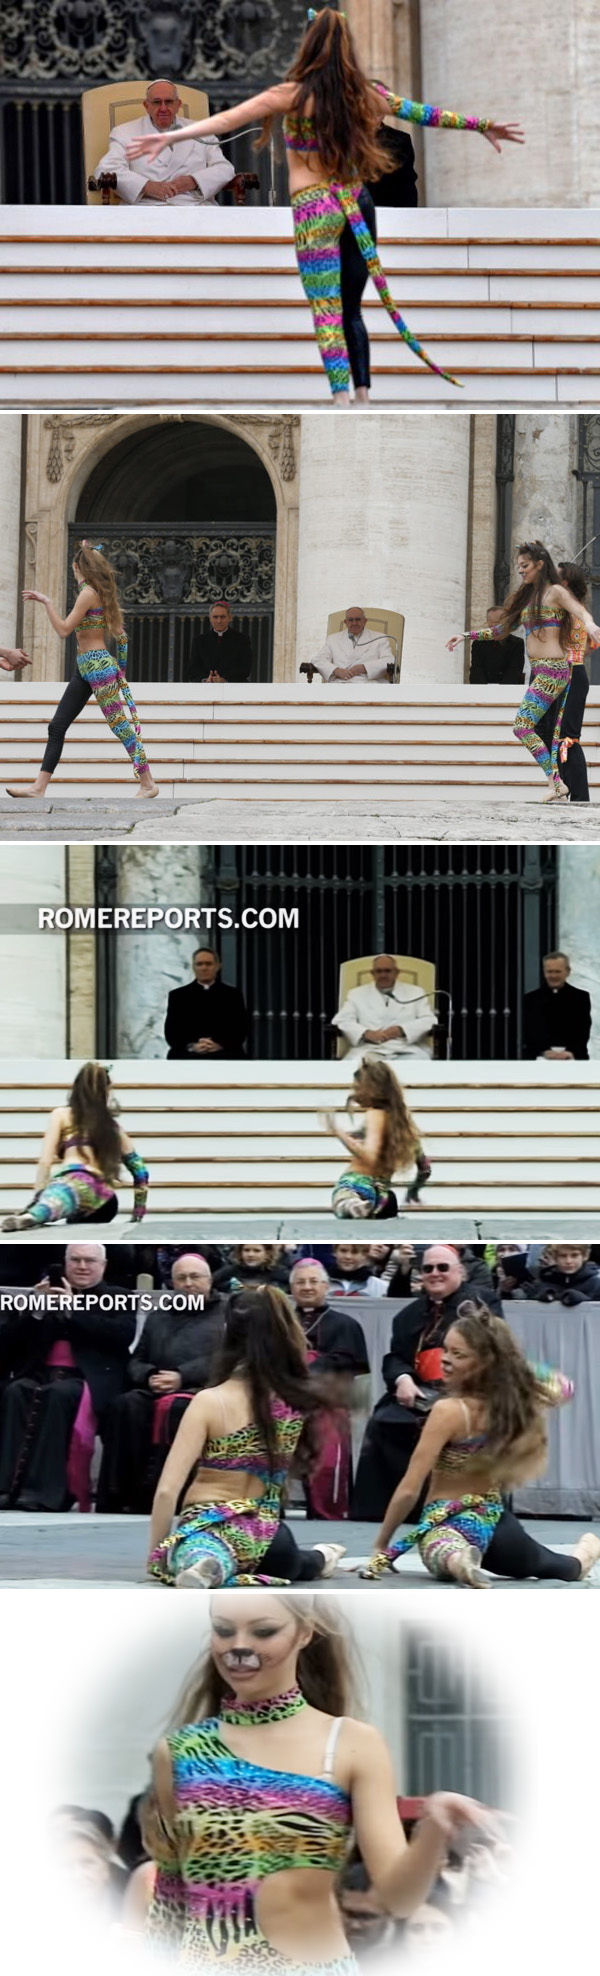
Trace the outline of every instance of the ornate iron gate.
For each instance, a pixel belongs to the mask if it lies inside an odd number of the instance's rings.
[[[387,950],[434,960],[444,1017],[449,997],[453,1009],[452,1052],[457,1059],[514,1059],[520,1055],[523,993],[539,984],[541,956],[555,945],[557,853],[554,846],[250,846],[220,845],[203,851],[203,897],[209,904],[229,908],[234,927],[219,938],[225,980],[242,988],[251,1017],[249,1050],[255,1059],[327,1059],[336,1045],[330,1021],[338,1005],[339,967],[347,957]],[[235,929],[243,906],[299,908],[299,930],[247,933]],[[116,1033],[115,986],[109,955],[101,951],[102,1009],[98,1047],[104,1053],[114,1053]],[[118,848],[100,847],[97,856],[97,904],[112,904]]]
[[[130,0],[33,0],[7,0],[3,10],[3,72],[0,84],[1,166],[0,196],[4,203],[85,203],[80,104],[82,90],[103,83],[165,75],[207,90],[214,113],[251,95],[285,74],[306,23],[305,0],[204,0],[200,8],[191,0],[177,0],[177,4],[133,4]],[[272,187],[269,152],[254,152],[254,136],[236,138],[228,151],[237,171],[258,171],[261,192],[250,196],[266,204]],[[286,203],[286,174],[280,160],[275,167],[276,203]]]
[[[129,642],[127,674],[133,680],[184,683],[195,628],[206,630],[210,603],[225,594],[232,609],[234,627],[249,634],[254,656],[252,679],[259,681],[272,679],[275,572],[275,525],[263,525],[260,531],[225,532],[205,527],[200,535],[191,534],[187,524],[158,526],[133,525],[129,528],[102,526],[101,537],[104,550],[116,568]],[[74,549],[84,536],[96,541],[99,532],[92,520],[68,527],[69,610],[77,592],[71,566]],[[65,676],[69,676],[75,665],[75,639],[71,639],[66,652]]]

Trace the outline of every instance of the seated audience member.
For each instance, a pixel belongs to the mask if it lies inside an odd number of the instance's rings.
[[[560,1302],[566,1306],[573,1306],[590,1301],[600,1301],[600,1270],[590,1259],[590,1246],[566,1241],[551,1245],[548,1253],[550,1259],[540,1264],[538,1280],[527,1286],[527,1297],[543,1303]]]
[[[116,1856],[110,1822],[102,1813],[68,1806],[59,1810],[50,1821],[50,1833],[55,1868],[71,1910],[77,1912],[87,1908],[93,1926],[109,1930],[120,1920],[122,1905],[128,1886],[128,1875]]]
[[[270,1284],[287,1290],[289,1282],[289,1265],[282,1255],[279,1245],[271,1245],[249,1243],[234,1246],[231,1259],[217,1271],[214,1277],[214,1289],[230,1295],[240,1288],[248,1289]]]
[[[104,1437],[109,1410],[124,1386],[130,1349],[135,1333],[135,1312],[116,1309],[117,1286],[104,1287],[107,1257],[103,1244],[75,1242],[66,1247],[63,1281],[54,1288],[47,1277],[35,1287],[36,1297],[64,1295],[64,1306],[8,1314],[0,1328],[0,1380],[7,1380],[0,1405],[0,1508],[61,1511],[78,1499],[82,1508],[89,1508],[89,1471],[96,1433]],[[89,1308],[72,1307],[72,1298],[84,1295],[90,1299]],[[105,1307],[101,1311],[90,1301],[101,1293]]]
[[[353,1519],[380,1521],[393,1492],[405,1474],[431,1404],[442,1392],[441,1358],[444,1339],[468,1293],[465,1265],[454,1245],[434,1244],[425,1250],[422,1264],[423,1290],[393,1317],[390,1351],[383,1357],[382,1372],[388,1393],[377,1403],[365,1430],[351,1506]],[[493,1290],[486,1298],[490,1308],[502,1316],[502,1305]],[[416,1521],[421,1510],[418,1503],[412,1512]]]
[[[490,641],[483,639],[472,640],[469,684],[519,684],[523,682],[525,669],[525,648],[523,639],[511,632],[505,639]],[[491,628],[502,620],[503,613],[502,608],[490,607],[486,614],[486,622]]]
[[[168,1059],[200,1059],[213,1056],[235,1060],[244,1056],[248,1022],[244,999],[241,991],[221,981],[221,957],[209,947],[200,947],[193,953],[192,962],[195,980],[169,992],[164,1034],[169,1047]]]
[[[333,1519],[348,1516],[352,1456],[351,1427],[349,1409],[354,1378],[369,1371],[369,1361],[363,1328],[355,1318],[328,1303],[329,1277],[317,1258],[306,1258],[296,1263],[290,1273],[290,1292],[304,1331],[309,1358],[321,1383],[331,1395],[331,1410],[319,1414],[317,1421],[318,1451],[305,1484],[308,1513],[312,1517]]]
[[[436,1017],[427,996],[415,985],[401,981],[394,955],[381,954],[375,957],[371,971],[373,981],[350,990],[342,1007],[332,1018],[332,1022],[351,1046],[346,1061],[360,1060],[366,1045],[370,1054],[380,1058],[429,1057],[429,1052],[422,1046],[436,1026]]]
[[[98,1485],[97,1504],[98,1510],[142,1513],[150,1509],[157,1480],[189,1399],[207,1385],[223,1329],[225,1299],[213,1291],[210,1267],[202,1256],[188,1252],[173,1263],[172,1291],[192,1304],[193,1298],[204,1296],[204,1309],[177,1310],[156,1306],[149,1314],[129,1363],[129,1389],[120,1396],[110,1412]]]
[[[146,200],[168,203],[214,203],[217,195],[235,176],[235,167],[224,155],[216,138],[201,140],[192,137],[188,143],[166,148],[154,160],[147,157],[133,163],[127,158],[127,145],[134,139],[153,131],[163,136],[171,128],[181,129],[191,119],[180,118],[181,99],[173,82],[160,78],[149,85],[144,101],[145,115],[129,122],[116,125],[112,131],[108,149],[95,168],[95,177],[104,172],[116,173],[118,197],[125,203],[136,203]]]
[[[188,1246],[183,1242],[178,1245],[160,1246],[156,1249],[152,1271],[155,1288],[172,1289],[172,1269],[175,1262],[188,1253]],[[225,1247],[221,1248],[211,1242],[210,1249],[210,1265],[213,1277],[213,1289],[215,1273],[223,1264],[230,1251]]]
[[[252,647],[248,635],[233,628],[230,608],[225,600],[220,599],[211,606],[209,613],[209,630],[202,633],[199,626],[195,626],[185,678],[188,683],[243,683],[250,680],[253,662]]]
[[[321,675],[326,683],[364,684],[371,680],[388,681],[387,667],[394,662],[394,652],[387,636],[369,629],[364,610],[353,606],[345,614],[345,630],[331,633],[310,663]]]
[[[566,954],[555,952],[545,956],[543,962],[544,985],[524,996],[524,1020],[523,1056],[528,1059],[545,1057],[552,1060],[587,1060],[592,1017],[590,994],[574,987],[569,983],[570,961]]]
[[[348,1243],[333,1244],[329,1266],[329,1296],[354,1295],[365,1297],[380,1296],[386,1292],[380,1278],[373,1274],[372,1266],[365,1246]]]

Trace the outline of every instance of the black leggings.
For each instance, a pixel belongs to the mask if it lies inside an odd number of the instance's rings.
[[[293,1583],[306,1582],[319,1578],[322,1574],[325,1562],[322,1551],[316,1550],[301,1550],[286,1522],[281,1522],[261,1561],[260,1570],[277,1577],[287,1578]]]
[[[585,665],[579,663],[573,667],[568,692],[563,711],[561,727],[561,742],[569,738],[572,744],[567,751],[564,762],[559,759],[560,774],[568,789],[572,802],[590,803],[586,757],[580,742],[581,733],[589,687],[589,682]],[[556,701],[542,715],[537,730],[550,751],[556,719]]]
[[[41,766],[41,771],[52,775],[62,755],[66,733],[86,705],[92,693],[92,686],[76,671],[68,683],[48,727],[48,741]]]
[[[505,1509],[483,1558],[484,1568],[495,1574],[518,1580],[526,1579],[576,1581],[581,1577],[581,1563],[577,1558],[555,1552],[540,1544],[524,1530],[523,1526],[511,1511]]]
[[[361,311],[361,300],[368,278],[367,265],[355,239],[351,226],[347,220],[342,232],[340,241],[342,306],[344,335],[347,346],[354,386],[370,388],[370,363],[369,340]],[[370,192],[363,185],[357,203],[375,242],[377,238],[375,206]]]

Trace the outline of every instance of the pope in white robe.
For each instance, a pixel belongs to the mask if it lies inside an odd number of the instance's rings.
[[[436,1017],[428,998],[418,985],[400,981],[393,957],[381,955],[374,960],[372,981],[350,990],[341,1008],[332,1019],[334,1025],[346,1039],[350,1046],[348,1058],[360,1059],[365,1054],[390,1059],[405,1057],[430,1057],[431,1053],[426,1044],[436,1025]]]

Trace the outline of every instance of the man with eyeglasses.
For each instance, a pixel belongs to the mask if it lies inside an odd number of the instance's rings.
[[[156,159],[143,158],[141,171],[127,159],[127,146],[133,139],[154,131],[162,135],[172,128],[182,129],[190,119],[180,117],[181,101],[176,84],[166,79],[158,79],[148,86],[144,103],[145,115],[132,121],[116,125],[111,134],[109,148],[95,169],[95,177],[104,172],[116,173],[118,197],[125,203],[137,203],[144,200],[181,203],[214,203],[217,195],[235,176],[235,167],[224,155],[216,138],[190,139],[188,144],[178,144],[176,152],[168,145]]]
[[[353,1520],[378,1521],[383,1517],[392,1493],[405,1474],[430,1407],[443,1389],[441,1362],[443,1343],[462,1303],[474,1297],[502,1317],[502,1303],[492,1287],[482,1295],[468,1286],[463,1258],[455,1246],[439,1243],[425,1249],[421,1266],[423,1289],[394,1315],[389,1352],[383,1357],[382,1374],[388,1392],[377,1404],[367,1426],[359,1461],[350,1512]],[[414,1520],[418,1520],[421,1503],[414,1505]]]
[[[394,654],[387,636],[368,629],[365,611],[360,607],[350,607],[346,612],[344,621],[345,629],[329,635],[310,665],[320,673],[325,683],[364,684],[372,680],[385,681],[388,675],[387,668],[394,663]]]

